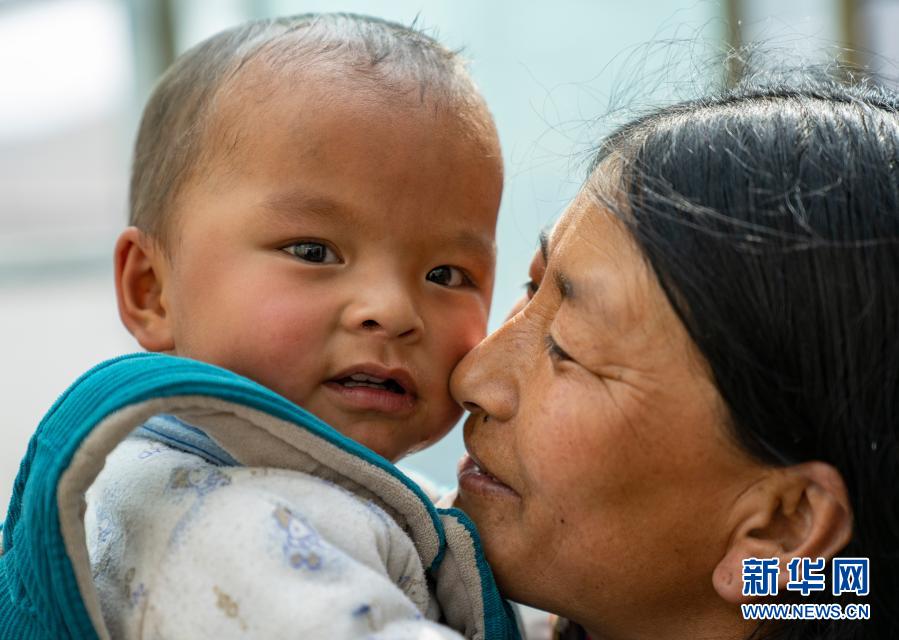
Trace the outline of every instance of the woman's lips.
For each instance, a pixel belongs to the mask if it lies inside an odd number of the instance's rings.
[[[520,498],[519,494],[487,471],[469,454],[465,454],[459,463],[458,474],[459,489],[461,493],[470,493],[486,497],[505,498]]]

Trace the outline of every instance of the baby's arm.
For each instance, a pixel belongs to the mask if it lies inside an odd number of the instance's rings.
[[[216,467],[162,446],[159,454],[169,459],[135,467],[134,458],[159,445],[134,440],[112,455],[121,464],[127,456],[132,472],[114,487],[101,477],[94,493],[98,507],[91,535],[105,535],[97,523],[119,522],[119,549],[112,548],[108,531],[105,549],[96,548],[92,560],[106,620],[115,637],[192,638],[214,637],[307,638],[461,638],[457,633],[425,618],[432,601],[412,542],[385,512],[343,489],[309,475],[281,470]],[[140,499],[115,502],[114,496],[130,495]],[[107,468],[115,471],[115,460]]]

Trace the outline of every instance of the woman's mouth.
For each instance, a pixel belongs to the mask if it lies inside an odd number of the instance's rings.
[[[486,497],[507,498],[520,498],[519,494],[492,474],[485,468],[470,454],[465,454],[460,461],[458,469],[458,479],[460,492],[475,494]]]

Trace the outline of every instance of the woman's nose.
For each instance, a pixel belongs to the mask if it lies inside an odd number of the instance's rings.
[[[465,356],[455,369],[450,380],[450,390],[455,401],[473,414],[481,413],[486,418],[506,422],[516,415],[518,406],[520,375],[526,374],[524,361],[520,361],[523,352],[515,346],[516,326],[514,321],[507,321],[501,328],[489,336]]]
[[[420,338],[423,332],[424,324],[412,294],[399,283],[390,284],[382,283],[370,287],[364,292],[356,292],[352,303],[345,309],[342,320],[345,328],[351,331],[382,336],[386,338],[397,338],[407,341],[414,341]]]

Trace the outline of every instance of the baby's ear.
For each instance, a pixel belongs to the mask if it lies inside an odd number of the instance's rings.
[[[776,558],[778,562],[777,593],[783,593],[789,578],[787,566],[791,558],[800,557],[830,559],[849,543],[852,532],[852,513],[845,483],[836,468],[823,462],[813,461],[770,471],[754,486],[741,495],[734,506],[735,524],[724,555],[713,573],[713,585],[721,597],[732,604],[748,602],[752,596],[743,595],[743,560]]]
[[[159,244],[135,227],[128,227],[122,232],[115,246],[115,283],[119,313],[122,322],[143,348],[156,352],[174,350],[174,345],[165,293],[165,282],[168,271],[168,262]]]

